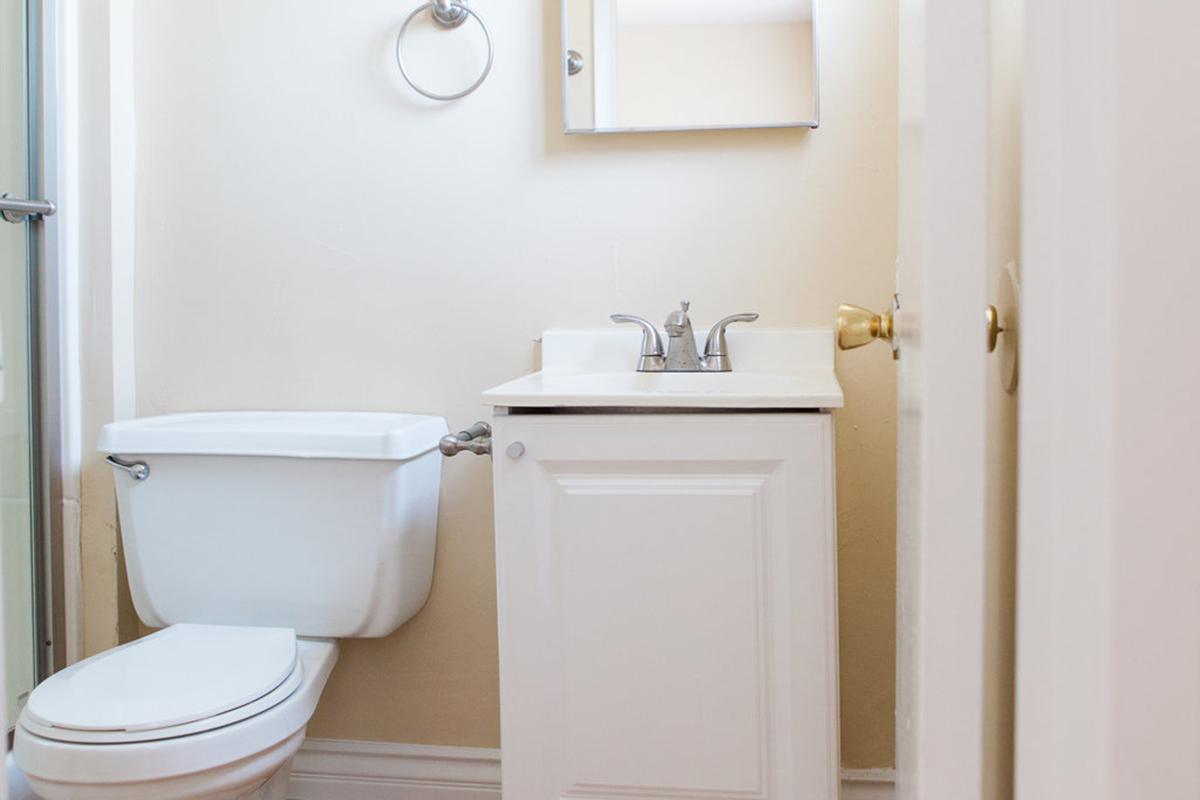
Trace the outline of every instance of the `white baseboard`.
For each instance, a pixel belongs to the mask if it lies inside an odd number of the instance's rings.
[[[895,796],[895,769],[843,769],[841,775],[841,800],[893,800]]]
[[[306,739],[294,760],[288,800],[500,800],[500,751],[493,749],[399,744],[322,739]]]
[[[308,738],[295,758],[289,792],[289,800],[500,800],[500,751],[495,749],[396,744]],[[894,772],[890,770],[843,770],[841,800],[892,800],[894,793]]]

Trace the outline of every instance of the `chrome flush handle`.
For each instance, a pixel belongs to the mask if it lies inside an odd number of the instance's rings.
[[[123,470],[136,481],[145,481],[150,475],[150,466],[144,462],[132,462],[124,460],[113,455],[109,455],[106,459],[107,463],[116,469]]]

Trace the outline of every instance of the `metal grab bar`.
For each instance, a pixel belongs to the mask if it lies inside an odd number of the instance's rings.
[[[53,202],[46,200],[31,200],[14,198],[7,194],[0,195],[0,216],[9,223],[18,224],[22,223],[29,219],[35,220],[54,215],[57,209]]]
[[[439,441],[439,449],[442,454],[448,457],[454,456],[461,452],[468,452],[478,455],[490,455],[492,451],[491,426],[485,422],[477,422],[469,428],[456,434],[448,434]]]
[[[125,471],[128,474],[136,481],[145,481],[150,475],[150,466],[144,462],[131,462],[123,460],[110,454],[106,459],[106,462],[115,468]]]

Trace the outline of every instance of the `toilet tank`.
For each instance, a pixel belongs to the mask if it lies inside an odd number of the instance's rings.
[[[448,431],[444,418],[404,414],[252,412],[169,415],[109,424],[102,432],[98,449],[123,464],[145,464],[145,479],[135,477],[143,471],[114,464],[121,533],[133,602],[142,622],[157,627],[184,622],[293,628],[299,635],[317,637],[379,637],[389,634],[420,610],[428,595],[433,572],[441,465],[436,443]]]

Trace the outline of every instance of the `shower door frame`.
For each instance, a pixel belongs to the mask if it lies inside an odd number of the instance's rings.
[[[35,673],[38,682],[68,664],[69,649],[64,573],[64,531],[67,525],[63,500],[68,471],[63,425],[64,413],[65,361],[63,352],[64,290],[60,246],[60,217],[56,215],[28,223],[27,271],[29,276],[30,414],[34,591]],[[57,44],[59,3],[55,0],[23,0],[26,14],[26,95],[27,197],[59,200],[58,117],[59,113]]]

